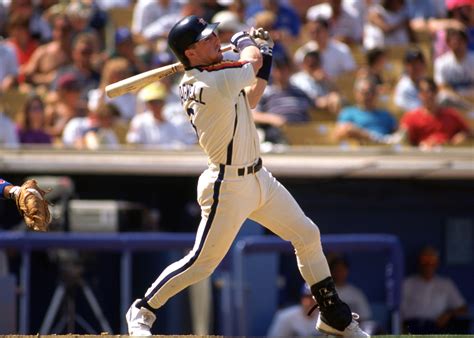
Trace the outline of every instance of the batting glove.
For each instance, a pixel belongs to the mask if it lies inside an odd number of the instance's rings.
[[[259,28],[254,30],[252,28],[251,33],[250,33],[260,50],[262,54],[270,55],[271,57],[274,44],[274,43],[270,36],[269,32],[264,30],[263,28]]]

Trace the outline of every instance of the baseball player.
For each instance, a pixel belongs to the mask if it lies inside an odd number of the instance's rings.
[[[319,228],[304,213],[291,195],[262,164],[259,148],[259,141],[251,113],[251,108],[255,107],[265,88],[270,74],[272,58],[272,41],[260,30],[241,31],[233,36],[231,42],[240,51],[240,59],[236,61],[223,61],[220,42],[214,31],[219,23],[209,24],[201,18],[189,16],[177,22],[170,32],[168,38],[169,47],[185,66],[185,73],[179,85],[182,104],[195,130],[201,146],[208,156],[208,167],[200,176],[197,189],[202,218],[198,228],[194,247],[185,257],[167,267],[149,288],[143,298],[135,300],[126,314],[129,334],[142,336],[151,335],[150,329],[156,318],[154,311],[164,305],[168,299],[188,286],[209,276],[227,253],[243,222],[249,218],[261,224],[292,244],[295,249],[299,269],[304,279],[311,287],[311,291],[319,306],[321,312],[315,328],[331,335],[369,337],[359,327],[356,314],[352,314],[348,306],[339,299],[321,245]]]

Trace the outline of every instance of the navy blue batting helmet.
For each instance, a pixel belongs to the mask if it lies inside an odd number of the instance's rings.
[[[185,51],[190,45],[207,37],[213,33],[219,23],[208,24],[205,20],[194,15],[192,15],[184,18],[177,22],[170,31],[168,37],[168,44],[170,48],[176,56],[184,65],[189,66],[189,61],[185,55]]]

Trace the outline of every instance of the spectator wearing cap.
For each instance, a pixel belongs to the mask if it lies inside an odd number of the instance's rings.
[[[314,300],[309,286],[305,283],[301,287],[299,303],[279,310],[275,313],[270,326],[267,332],[267,337],[310,337],[316,335],[315,326],[318,318],[319,312],[318,310],[312,311],[312,313],[307,315],[316,303]]]
[[[330,36],[345,43],[350,44],[360,43],[362,40],[362,27],[361,22],[357,18],[357,13],[352,7],[348,6],[341,0],[330,0],[329,2],[318,4],[313,6],[308,9],[306,17],[307,21],[314,21],[319,18],[322,18],[328,21],[330,25]]]
[[[411,110],[415,109],[421,106],[421,102],[419,98],[417,84],[420,79],[426,76],[427,71],[426,66],[426,62],[423,54],[420,49],[408,49],[404,57],[404,65],[405,71],[404,73],[397,83],[395,88],[393,98],[395,105],[405,112]]]
[[[382,0],[380,4],[373,4],[369,9],[366,23],[364,27],[364,35],[363,44],[366,49],[371,49],[377,47],[385,47],[399,45],[407,45],[413,38],[411,29],[409,25],[409,20],[407,8],[403,0]]]
[[[72,49],[72,64],[64,67],[58,70],[58,75],[56,79],[52,84],[51,89],[55,90],[57,86],[57,81],[62,74],[67,73],[74,73],[76,78],[80,82],[81,98],[84,102],[87,102],[87,96],[89,91],[98,87],[100,82],[100,73],[97,72],[93,63],[94,56],[97,56],[97,35],[91,32],[89,33],[81,33],[76,36],[73,42]]]
[[[72,62],[71,53],[71,36],[72,28],[68,18],[63,14],[56,14],[51,18],[53,40],[52,41],[40,46],[35,50],[25,68],[26,81],[36,87],[49,87],[56,77],[59,69],[68,65]]]
[[[81,82],[76,73],[70,72],[62,74],[58,79],[57,84],[57,91],[48,95],[46,109],[46,130],[52,137],[57,139],[61,137],[64,128],[68,121],[74,117],[80,116],[84,116],[87,111],[86,109],[85,102],[81,100],[80,96],[81,94]]]
[[[254,26],[252,23],[252,18],[258,13],[265,10],[273,12],[276,18],[276,20],[274,28],[278,30],[284,30],[288,32],[293,38],[297,38],[299,36],[301,28],[301,21],[298,15],[291,7],[281,3],[279,0],[261,0],[253,2],[247,7],[246,18],[249,25]]]
[[[153,83],[140,91],[138,95],[140,100],[146,103],[147,110],[135,116],[131,121],[129,130],[126,137],[127,143],[132,144],[151,146],[170,147],[179,147],[184,145],[184,133],[178,127],[166,119],[163,113],[167,92],[166,87],[160,83]]]
[[[439,105],[436,97],[438,92],[438,88],[433,80],[429,78],[423,78],[416,83],[419,91],[419,97],[422,104],[421,106],[404,114],[400,122],[400,134],[407,137],[411,145],[419,147],[424,150],[429,150],[442,145],[457,145],[461,144],[474,135],[466,122],[458,111],[451,107],[443,106]]]
[[[279,128],[288,123],[302,123],[310,121],[309,111],[314,108],[314,102],[299,88],[291,84],[290,79],[292,72],[292,65],[289,58],[286,56],[272,59],[274,60],[271,77],[271,84],[266,87],[262,97],[253,112],[254,121],[265,131],[265,141],[273,143],[285,143]]]
[[[474,95],[474,52],[470,52],[467,46],[468,42],[468,38],[465,30],[452,29],[448,29],[446,38],[447,44],[450,50],[435,60],[434,67],[434,78],[438,86],[440,86],[440,99],[447,104],[455,105],[462,108],[473,109],[472,103],[466,102],[466,98],[472,98]]]
[[[103,104],[94,110],[89,110],[85,117],[75,117],[70,120],[65,127],[62,137],[63,144],[69,147],[73,147],[79,149],[85,149],[96,150],[100,148],[105,148],[114,149],[118,148],[118,139],[113,129],[114,124],[119,115],[117,108],[112,104]]]
[[[397,121],[388,111],[377,108],[378,91],[375,82],[370,78],[358,78],[354,85],[354,93],[356,104],[355,106],[344,107],[339,114],[337,123],[334,132],[334,137],[338,140],[355,140],[362,144],[367,143],[385,143],[387,138],[397,130]]]
[[[313,100],[316,108],[319,109],[328,111],[336,117],[339,112],[342,104],[342,100],[334,85],[325,72],[322,67],[320,55],[318,51],[311,51],[306,54],[303,60],[302,70],[294,74],[290,78],[290,83],[294,86],[302,90],[309,97]]]
[[[356,70],[356,64],[349,48],[347,45],[330,37],[329,32],[329,22],[324,19],[320,18],[307,23],[307,30],[310,37],[310,40],[295,52],[294,60],[297,65],[301,65],[305,54],[310,51],[318,50],[321,56],[323,68],[331,80],[346,73]]]

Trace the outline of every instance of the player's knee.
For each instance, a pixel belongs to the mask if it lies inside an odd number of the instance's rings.
[[[320,241],[320,231],[318,226],[308,218],[307,219],[306,217],[304,230],[300,233],[299,234],[305,241],[306,242],[311,242]]]
[[[321,245],[320,231],[317,225],[316,225],[308,219],[308,223],[298,232],[296,237],[291,241],[294,247],[300,251],[300,252],[308,250],[313,250]]]

